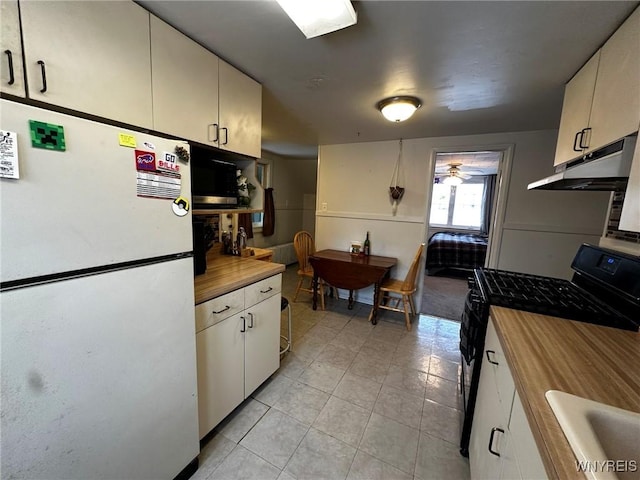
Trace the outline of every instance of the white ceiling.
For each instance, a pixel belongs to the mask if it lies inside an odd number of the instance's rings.
[[[317,145],[398,139],[558,128],[564,85],[636,7],[638,1],[497,1],[493,2],[473,1],[353,1],[358,14],[358,24],[308,41],[274,1],[171,1],[150,0],[137,2],[252,77],[263,85],[263,149],[288,156],[311,157],[317,155]],[[410,120],[399,124],[386,122],[374,106],[385,97],[409,94],[419,97],[423,105]]]

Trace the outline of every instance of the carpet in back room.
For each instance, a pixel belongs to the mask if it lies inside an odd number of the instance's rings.
[[[432,316],[453,320],[459,322],[464,308],[465,299],[468,292],[467,278],[471,275],[471,272],[465,272],[457,270],[445,270],[436,275],[425,275],[424,280],[421,310],[421,313]]]

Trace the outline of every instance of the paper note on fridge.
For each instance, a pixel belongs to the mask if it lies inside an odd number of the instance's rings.
[[[134,135],[122,133],[119,133],[119,145],[122,146],[131,148],[135,148],[137,145],[136,141],[136,137]]]
[[[19,163],[18,158],[17,135],[15,132],[4,131],[0,131],[0,178],[10,178],[19,179]]]

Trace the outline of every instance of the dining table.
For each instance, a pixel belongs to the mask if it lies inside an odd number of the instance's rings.
[[[331,249],[324,249],[316,252],[309,256],[309,261],[314,270],[313,289],[313,309],[317,310],[317,299],[319,278],[333,287],[349,290],[348,308],[353,310],[353,291],[373,285],[374,289],[373,307],[370,314],[369,319],[375,326],[377,322],[377,315],[380,291],[380,286],[384,280],[390,276],[390,271],[397,263],[397,258],[373,255],[354,254],[349,252]]]

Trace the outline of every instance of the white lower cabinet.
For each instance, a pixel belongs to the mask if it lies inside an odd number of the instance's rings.
[[[199,433],[201,439],[206,435],[272,374],[279,368],[280,303],[281,278],[279,274],[196,306],[196,338],[198,389]]]
[[[245,337],[245,366],[244,383],[245,397],[254,391],[274,372],[279,368],[280,314],[280,295],[276,295],[253,306],[246,311],[247,319],[247,329]]]
[[[528,478],[543,479],[547,477],[519,397],[515,389],[515,385],[494,327],[490,318],[485,341],[485,347],[469,448],[470,473],[472,479],[521,479]]]
[[[199,434],[201,439],[239,404],[244,400],[244,334],[242,330],[243,323],[242,314],[237,314],[196,334],[197,369],[198,377],[198,396]]]
[[[516,391],[514,398],[509,427],[511,441],[520,472],[520,478],[525,479],[543,479],[547,478],[545,468],[541,458],[538,452],[537,447],[519,396]]]
[[[471,479],[498,479],[501,469],[501,458],[498,453],[503,451],[506,440],[507,424],[502,417],[498,393],[492,378],[492,372],[485,357],[483,362],[477,396],[469,448],[469,458],[471,475]]]

